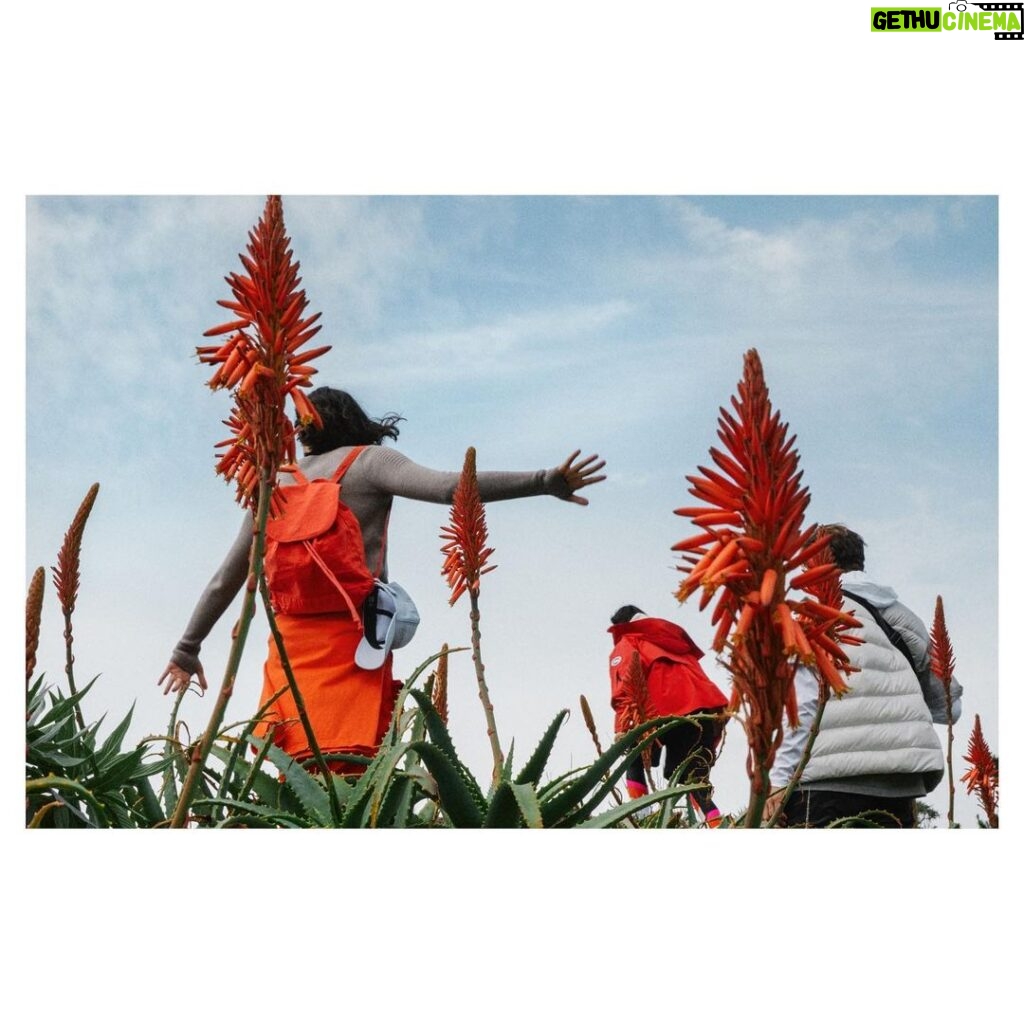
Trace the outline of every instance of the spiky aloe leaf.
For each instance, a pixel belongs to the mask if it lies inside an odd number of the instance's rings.
[[[464,783],[473,795],[474,801],[482,809],[486,804],[486,799],[475,778],[458,756],[447,727],[424,692],[413,689],[410,694],[419,705],[431,744],[440,750],[462,776]],[[418,749],[414,743],[411,749]]]
[[[526,827],[531,828],[543,828],[543,819],[535,787],[530,783],[512,783],[511,789],[516,799]]]
[[[609,828],[645,807],[665,802],[674,803],[684,794],[697,787],[688,784],[683,786],[677,786],[653,792],[611,809],[601,814],[581,822],[577,827],[582,828]]]
[[[485,816],[482,824],[483,828],[514,828],[519,827],[520,822],[518,805],[509,782],[502,780],[498,784],[490,798]]]
[[[141,809],[137,812],[145,818],[148,825],[155,826],[166,820],[162,809],[148,778],[144,777],[135,780],[133,784],[141,803]]]
[[[256,738],[246,733],[238,743],[252,743],[256,748],[253,763],[244,765],[249,770],[241,784],[236,786],[234,792],[229,796],[223,781],[217,795],[221,799],[233,799],[244,802],[246,797],[252,795],[261,803],[269,808],[277,808],[282,789],[282,782],[259,769],[274,746],[270,737]],[[211,755],[232,766],[232,753],[216,743],[211,749]],[[242,777],[239,771],[234,778]],[[252,806],[251,802],[244,805],[248,807]]]
[[[467,770],[459,763],[458,768],[439,747],[427,742],[420,741],[410,744],[410,748],[416,751],[437,784],[439,806],[453,827],[464,828],[478,828],[482,826],[487,805],[479,795],[479,788],[470,787],[466,782]]]
[[[325,787],[297,762],[282,750],[275,746],[268,749],[268,759],[277,767],[284,777],[284,783],[288,790],[295,796],[303,810],[318,826],[328,826],[331,822],[329,799]]]
[[[568,709],[563,709],[555,717],[542,737],[537,747],[515,781],[520,784],[531,784],[535,786],[539,783],[561,726],[569,715]]]
[[[405,828],[420,824],[413,812],[417,794],[422,798],[425,792],[415,776],[403,773],[400,777],[396,778],[388,789],[387,793],[378,813],[377,821],[378,827]]]
[[[41,727],[56,719],[64,720],[65,716],[72,716],[75,709],[95,683],[100,676],[96,676],[84,687],[79,689],[75,695],[65,696],[58,691],[47,691],[51,701],[51,708],[37,721],[32,724]]]
[[[540,794],[544,827],[572,827],[587,817],[611,791],[617,781],[626,771],[632,755],[641,751],[656,739],[677,724],[677,717],[651,719],[626,733],[601,756],[577,777],[552,794],[548,789]]]
[[[228,816],[213,827],[237,827],[243,824],[250,828],[254,823],[258,827],[276,827],[309,828],[309,820],[299,815],[286,812],[276,808],[250,804],[239,800],[213,797],[209,798],[197,798],[194,804],[194,808],[208,808],[221,807],[241,813]]]
[[[97,751],[95,756],[98,770],[102,770],[105,764],[120,753],[121,744],[130,726],[134,708],[134,703],[125,718],[114,728],[101,748]]]
[[[385,755],[378,764],[369,809],[369,822],[371,827],[377,827],[380,813],[390,787],[394,781],[394,777],[399,763],[408,751],[408,744],[400,744],[387,751]]]

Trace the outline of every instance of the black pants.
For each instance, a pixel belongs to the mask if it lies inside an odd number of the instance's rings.
[[[665,756],[663,771],[665,779],[669,779],[680,765],[691,758],[688,768],[684,769],[680,782],[708,782],[710,769],[715,760],[715,751],[721,727],[717,720],[704,719],[699,722],[683,722],[669,730],[660,737]],[[629,764],[626,774],[627,780],[646,785],[641,754],[637,754]],[[715,805],[707,789],[694,791],[692,795],[705,814],[714,809]],[[652,750],[652,765],[656,765],[660,759],[661,750],[655,741]]]
[[[784,809],[786,828],[824,828],[839,820],[859,816],[865,817],[867,821],[854,821],[843,827],[915,828],[914,797],[881,797],[835,791],[817,790],[796,791],[790,798]]]

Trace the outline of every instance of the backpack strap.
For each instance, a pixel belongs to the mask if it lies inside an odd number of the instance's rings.
[[[862,597],[846,589],[840,591],[845,597],[862,606],[868,611],[885,634],[891,644],[908,662],[923,689],[924,684],[911,652],[906,642],[896,629],[886,620],[877,607]]]
[[[362,453],[366,446],[355,446],[341,463],[331,478],[332,481],[339,484],[345,474],[356,459]]]
[[[362,619],[353,602],[344,587],[313,546],[311,541],[307,540],[303,542],[309,555],[321,568],[329,580],[339,592],[343,598],[354,621],[362,628]]]

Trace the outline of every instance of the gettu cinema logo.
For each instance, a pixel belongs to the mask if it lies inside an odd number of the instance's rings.
[[[970,3],[965,0],[954,0],[944,8],[895,8],[871,7],[871,32],[890,32],[991,31],[996,41],[1021,40],[1024,36],[1021,25],[1024,20],[1024,3]]]

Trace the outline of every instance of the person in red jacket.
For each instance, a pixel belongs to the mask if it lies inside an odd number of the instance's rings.
[[[649,697],[649,711],[653,716],[680,715],[717,715],[695,721],[682,722],[660,738],[665,751],[664,777],[669,779],[679,766],[689,760],[690,766],[680,780],[707,782],[725,722],[721,715],[729,700],[705,673],[698,662],[704,655],[682,627],[665,619],[649,617],[634,605],[625,605],[613,614],[609,631],[614,643],[609,665],[616,735],[628,730],[630,708],[634,700],[627,683],[634,652],[639,654]],[[637,754],[627,770],[627,790],[632,799],[647,793],[642,758]],[[712,827],[720,821],[720,813],[711,798],[709,789],[694,790],[690,798]],[[653,754],[660,759],[660,749]]]

